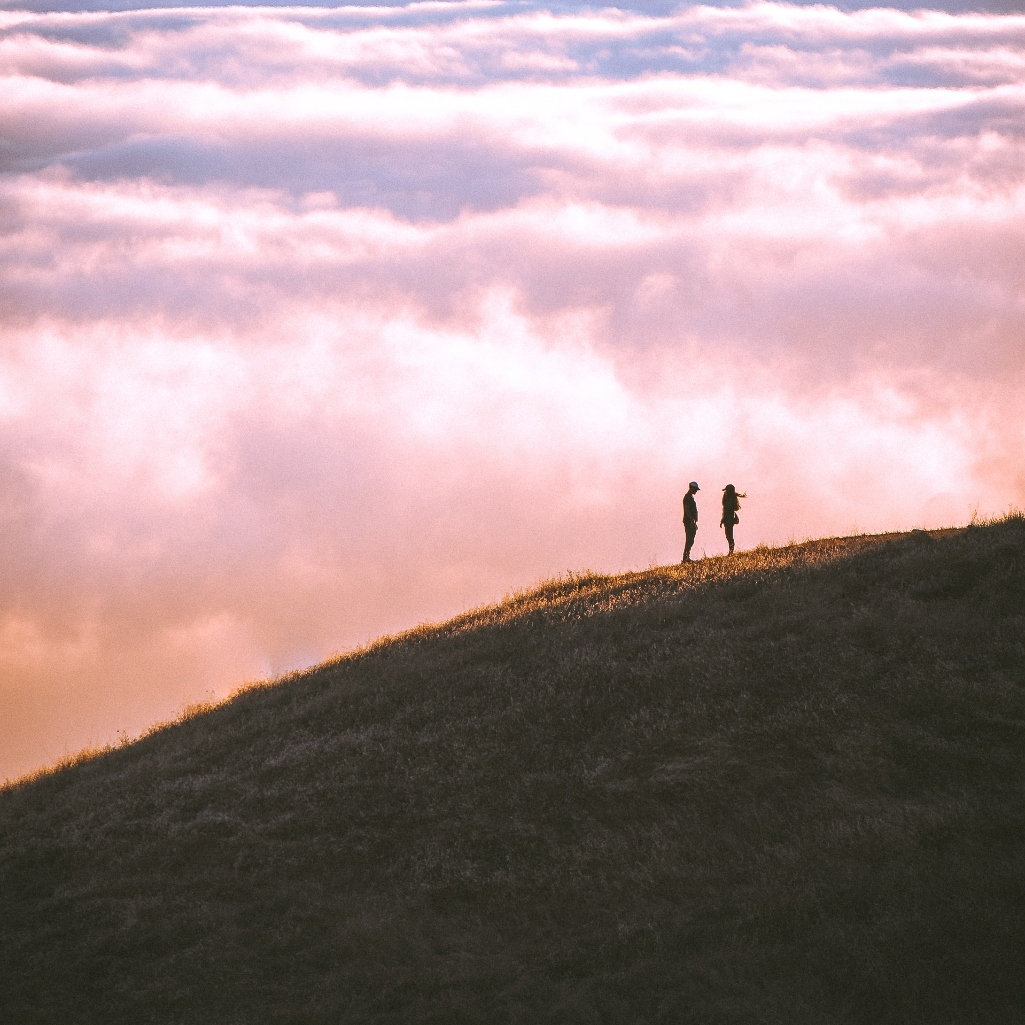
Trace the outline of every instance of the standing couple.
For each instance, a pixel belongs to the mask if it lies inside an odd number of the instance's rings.
[[[739,498],[747,498],[746,493],[738,494],[734,485],[730,484],[723,489],[722,506],[722,518],[720,524],[724,529],[729,546],[729,554],[734,553],[734,525],[740,522],[737,513],[740,508]],[[700,489],[697,481],[690,481],[689,489],[683,500],[683,519],[686,535],[686,545],[681,562],[691,561],[690,554],[697,533],[698,513],[695,495]]]

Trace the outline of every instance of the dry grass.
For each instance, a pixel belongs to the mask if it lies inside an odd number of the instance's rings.
[[[0,984],[6,1022],[251,1022],[1020,1022],[1025,1010],[1025,805],[1025,521],[1017,517],[957,531],[817,541],[615,577],[569,576],[437,626],[425,626],[176,723],[138,742],[0,792]]]

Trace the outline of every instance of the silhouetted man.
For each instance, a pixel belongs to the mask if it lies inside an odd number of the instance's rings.
[[[695,497],[696,492],[701,489],[696,481],[690,481],[689,489],[683,499],[683,520],[686,536],[686,543],[681,562],[691,561],[690,554],[696,536],[698,520],[698,512]]]

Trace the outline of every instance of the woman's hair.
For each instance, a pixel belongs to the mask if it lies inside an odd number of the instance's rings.
[[[736,489],[734,485],[728,484],[722,491],[727,492],[734,493]]]

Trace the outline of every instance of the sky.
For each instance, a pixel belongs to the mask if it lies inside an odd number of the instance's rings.
[[[82,749],[130,738],[181,710],[417,624],[442,619],[567,571],[621,572],[680,560],[680,500],[691,478],[701,483],[696,556],[724,553],[718,503],[727,482],[745,492],[737,545],[958,524],[1025,504],[1025,3],[946,3],[944,11],[754,3],[714,7],[655,2],[613,7],[486,0],[338,7],[0,2],[0,782]]]

